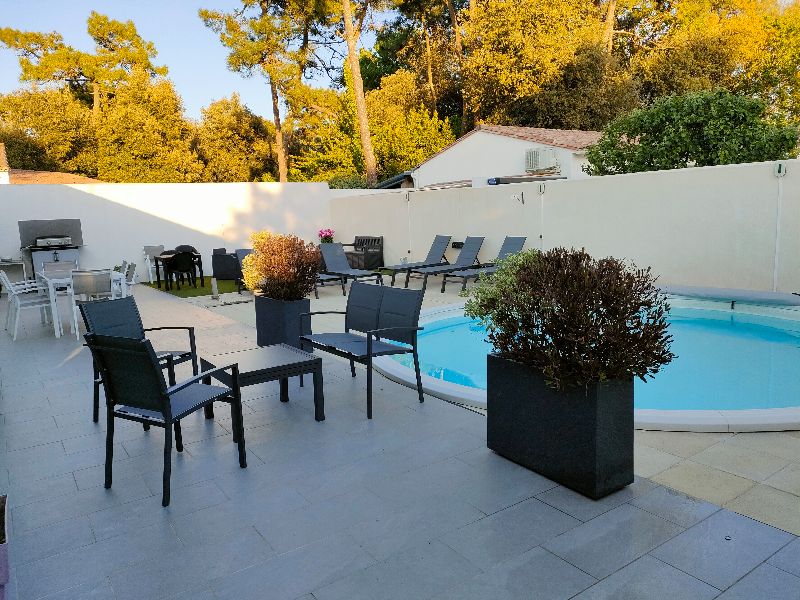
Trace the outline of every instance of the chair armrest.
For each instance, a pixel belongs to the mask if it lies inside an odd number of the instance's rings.
[[[369,337],[374,335],[391,331],[419,331],[424,329],[424,327],[418,327],[396,327],[382,328],[373,330],[369,330],[365,332]]]
[[[308,316],[320,314],[346,314],[346,312],[344,311],[313,311],[315,312],[300,313],[299,317],[300,316]]]
[[[344,246],[355,247],[355,245],[356,244],[352,243],[347,244],[343,243],[341,244],[344,248]]]
[[[171,395],[196,383],[214,374],[222,371],[231,370],[234,381],[234,386],[237,386],[238,374],[238,363],[233,363],[228,365],[207,370],[168,388],[166,394]]]
[[[158,327],[144,328],[145,332],[149,331],[168,330],[187,330],[193,332],[195,328],[192,326],[166,326],[162,327]]]

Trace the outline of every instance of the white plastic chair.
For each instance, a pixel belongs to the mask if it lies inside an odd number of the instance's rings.
[[[21,310],[35,308],[40,310],[42,324],[48,323],[48,313],[51,309],[49,296],[41,293],[42,289],[35,282],[27,281],[12,283],[5,272],[0,269],[0,284],[8,293],[8,307],[4,330],[8,330],[11,324],[12,314],[14,314],[12,339],[16,341]]]
[[[154,277],[155,261],[155,257],[160,255],[164,252],[165,248],[163,245],[157,245],[153,246],[143,246],[143,253],[148,276],[148,281],[152,283]]]

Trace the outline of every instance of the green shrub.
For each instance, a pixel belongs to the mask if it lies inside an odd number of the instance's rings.
[[[639,269],[614,258],[594,259],[583,250],[557,248],[543,253],[531,250],[517,254],[502,262],[495,275],[486,279],[476,287],[465,309],[466,315],[479,319],[487,329],[488,338],[499,355],[541,371],[549,385],[557,389],[587,385],[594,382],[638,377],[643,380],[654,375],[675,357],[670,350],[672,339],[667,330],[666,315],[669,307],[649,268]]]

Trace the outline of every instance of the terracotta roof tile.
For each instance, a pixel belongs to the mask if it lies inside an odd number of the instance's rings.
[[[582,150],[599,141],[602,133],[597,131],[553,129],[483,124],[478,126],[478,130],[523,140],[559,147],[571,150]]]
[[[68,173],[58,172],[38,171],[15,169],[10,169],[9,174],[10,184],[79,184],[102,183],[98,180],[79,175]]]

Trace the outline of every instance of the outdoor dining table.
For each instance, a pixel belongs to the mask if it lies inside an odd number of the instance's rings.
[[[167,276],[167,272],[165,262],[174,256],[174,253],[165,254],[153,256],[157,282],[157,287],[161,289],[161,277],[160,270],[163,269],[164,273],[165,289],[171,289],[171,282]],[[192,253],[194,260],[199,272],[200,277],[201,287],[204,287],[204,278],[202,260],[201,254],[197,253]]]
[[[60,338],[63,334],[63,327],[58,306],[58,290],[71,288],[72,284],[72,274],[71,270],[65,270],[63,271],[45,271],[37,272],[36,276],[39,281],[47,287],[50,303],[55,337]],[[112,290],[115,283],[119,285],[121,297],[126,297],[128,294],[128,287],[124,273],[111,270],[112,286]]]

